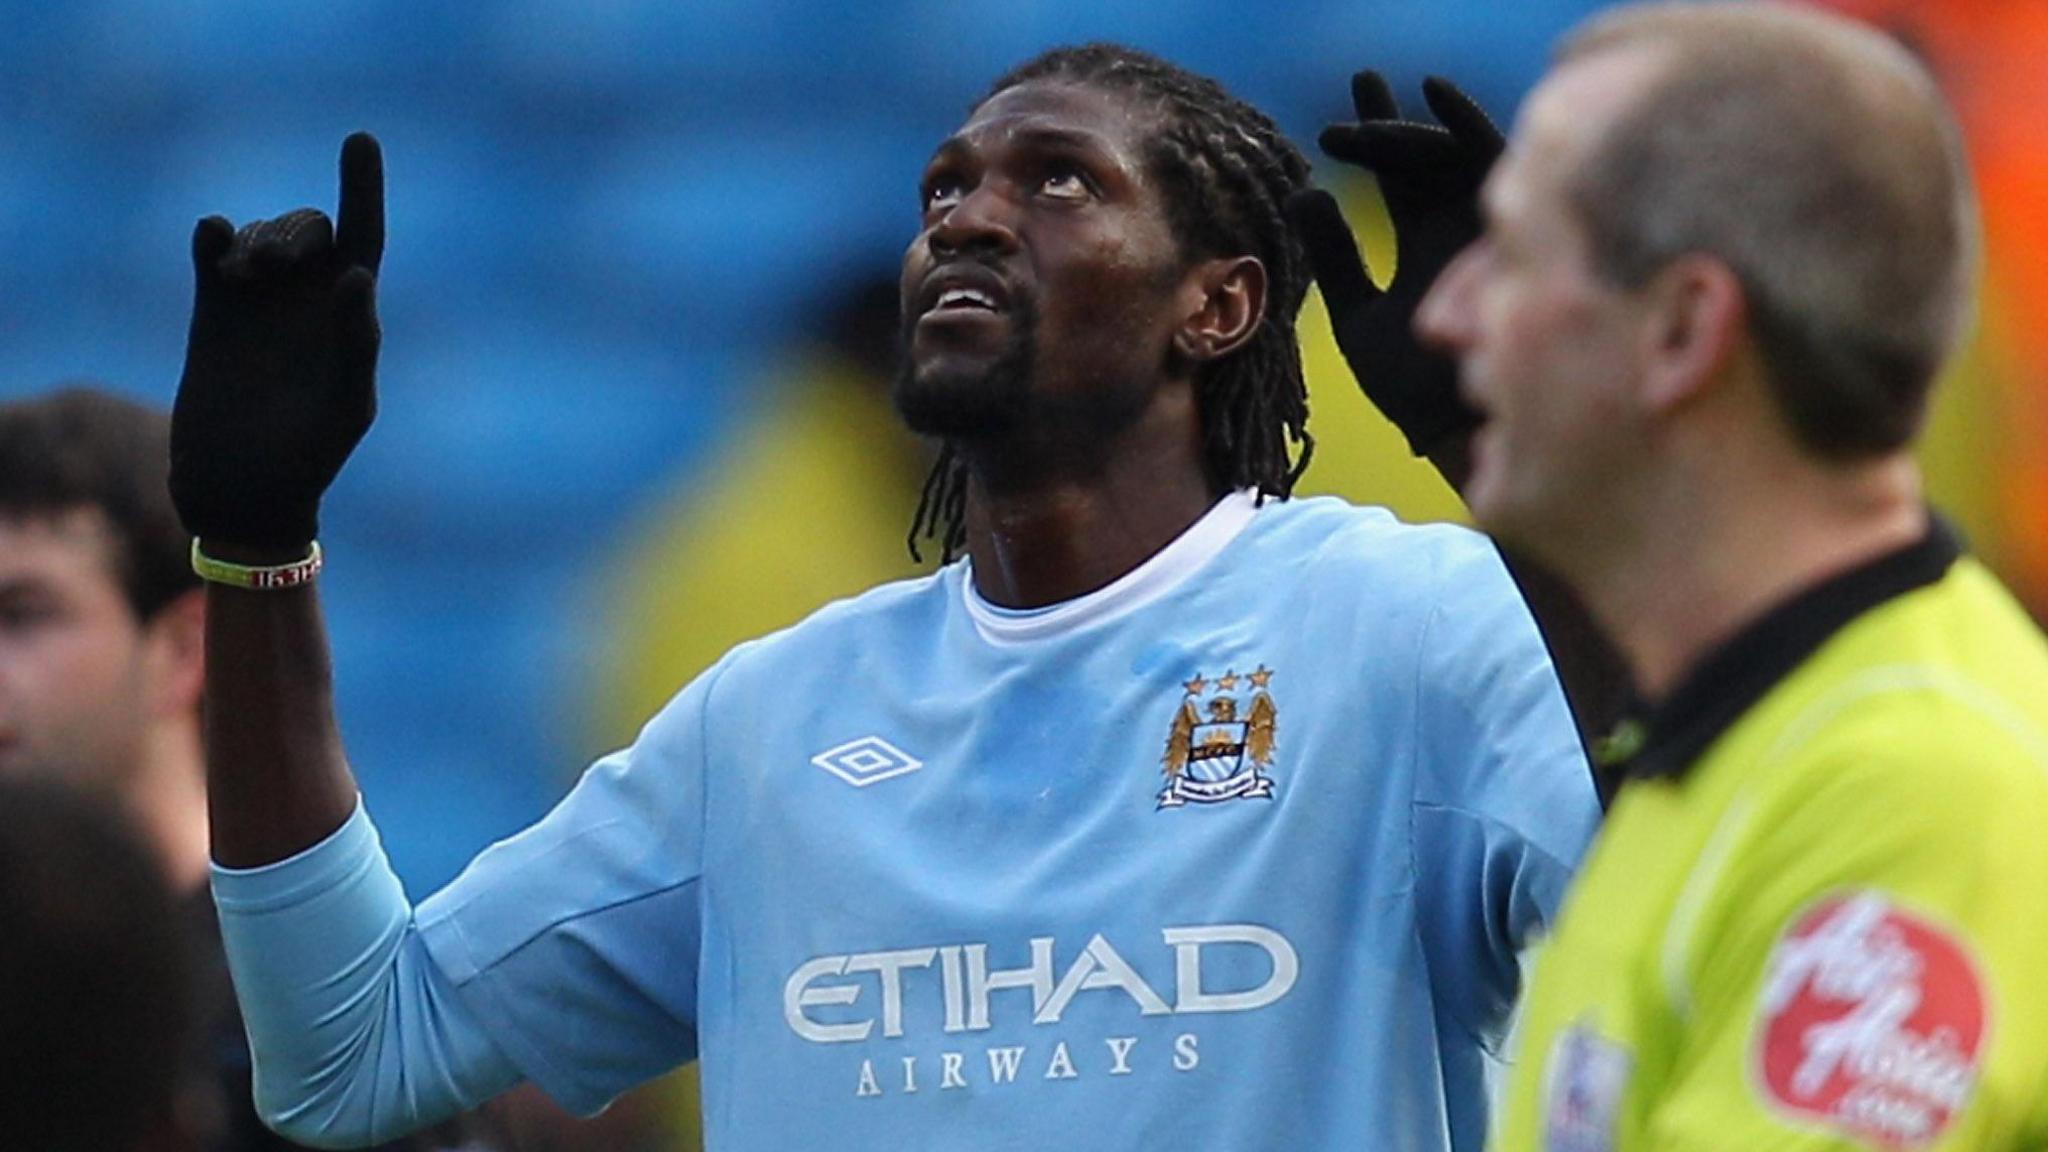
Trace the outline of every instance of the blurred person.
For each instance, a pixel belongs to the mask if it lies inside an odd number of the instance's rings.
[[[249,1058],[209,895],[205,765],[201,742],[204,598],[190,559],[191,538],[179,524],[163,478],[170,440],[169,414],[95,388],[70,387],[0,405],[0,778],[49,779],[76,786],[124,809],[148,841],[180,903],[188,960],[192,1026],[184,1104],[194,1138],[210,1152],[293,1148],[259,1122],[251,1102]],[[454,1147],[504,1126],[519,1134],[555,1129],[544,1100],[500,1104],[496,1120],[451,1126],[400,1148]],[[602,1146],[618,1147],[615,1129]]]
[[[168,450],[168,415],[103,391],[80,387],[0,405],[0,776],[54,776],[108,795],[132,810],[179,892],[197,892],[206,878],[205,784],[199,732],[199,702],[203,678],[203,597],[189,563],[189,544],[164,487],[161,461]]]
[[[200,748],[199,713],[203,674],[203,597],[189,563],[189,538],[179,525],[162,478],[169,428],[167,414],[96,389],[76,387],[0,405],[0,778],[61,780],[122,808],[140,831],[180,902],[185,947],[191,951],[191,1036],[184,1099],[195,1137],[207,1148],[284,1147],[257,1122],[249,1104],[247,1059],[205,888],[207,857],[204,768]],[[175,997],[181,990],[165,985],[157,995]]]
[[[2048,1147],[2048,749],[2048,643],[1924,501],[1911,452],[1936,375],[1967,324],[1978,226],[1957,132],[1929,76],[1896,42],[1833,15],[1759,3],[1621,7],[1575,31],[1524,109],[1511,147],[1484,187],[1485,234],[1444,272],[1419,310],[1421,332],[1457,357],[1464,399],[1482,416],[1466,495],[1480,523],[1553,567],[1579,590],[1628,659],[1643,704],[1607,749],[1625,782],[1533,980],[1498,1143],[1503,1149],[2011,1149]]]
[[[1518,952],[1541,932],[1598,812],[1571,717],[1534,625],[1490,544],[1455,526],[1414,527],[1332,500],[1286,501],[1308,449],[1294,321],[1309,275],[1281,213],[1308,167],[1268,120],[1209,81],[1132,50],[1095,46],[1046,54],[998,80],[923,173],[921,230],[903,258],[904,361],[893,396],[907,424],[943,443],[912,528],[949,560],[934,576],[884,586],[729,653],[657,714],[628,751],[598,761],[560,807],[414,909],[388,869],[339,744],[317,597],[319,500],[375,414],[376,270],[384,247],[381,153],[367,135],[344,144],[338,226],[310,208],[236,230],[216,216],[195,229],[195,312],[174,421],[171,485],[207,580],[214,884],[272,1118],[303,1138],[345,1146],[423,1123],[529,1078],[578,1111],[700,1053],[709,1147],[1477,1147],[1485,1125],[1486,1084],[1519,984]]]
[[[126,808],[107,796],[44,777],[0,776],[0,1050],[6,1053],[6,1074],[0,1077],[0,1132],[7,1147],[46,1152],[195,1152],[202,1147],[183,1087],[192,1021],[183,917],[154,849]]]
[[[205,770],[200,737],[204,597],[162,475],[169,448],[169,414],[95,388],[71,387],[0,405],[0,777],[61,780],[122,808],[144,834],[179,902],[189,963],[192,1026],[184,1104],[201,1147],[219,1150],[292,1147],[262,1126],[251,1107],[247,1053],[208,894]]]

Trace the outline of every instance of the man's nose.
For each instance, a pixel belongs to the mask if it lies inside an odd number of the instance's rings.
[[[1014,223],[1014,205],[996,189],[984,184],[967,192],[941,218],[928,235],[933,254],[940,257],[964,254],[999,254],[1014,251],[1017,245]]]

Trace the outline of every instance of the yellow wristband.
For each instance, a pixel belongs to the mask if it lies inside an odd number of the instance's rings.
[[[200,539],[194,538],[191,548],[191,564],[194,572],[206,581],[245,589],[264,591],[285,589],[310,583],[323,566],[323,556],[318,541],[310,542],[308,555],[300,560],[275,566],[248,566],[231,563],[208,556],[203,552]]]

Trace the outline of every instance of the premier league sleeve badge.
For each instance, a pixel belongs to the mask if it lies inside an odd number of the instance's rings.
[[[1546,1152],[1612,1152],[1616,1145],[1621,1103],[1635,1065],[1629,1050],[1601,1035],[1584,1020],[1560,1034],[1553,1043],[1545,1066],[1544,1125]]]

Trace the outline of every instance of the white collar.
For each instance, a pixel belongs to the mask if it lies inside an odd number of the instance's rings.
[[[1034,609],[1008,609],[991,604],[980,595],[974,585],[971,560],[963,564],[961,582],[965,607],[978,633],[992,645],[1014,644],[1068,634],[1087,626],[1133,612],[1173,590],[1227,546],[1250,522],[1258,506],[1255,492],[1246,488],[1225,496],[1191,526],[1146,561],[1108,585],[1074,599]]]

